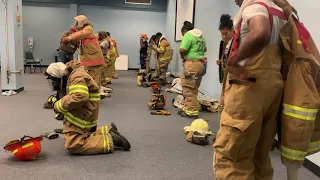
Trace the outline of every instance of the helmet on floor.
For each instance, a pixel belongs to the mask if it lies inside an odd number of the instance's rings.
[[[148,102],[148,107],[152,110],[160,110],[164,108],[166,104],[166,96],[162,94],[153,94],[152,97],[153,95],[152,99]]]
[[[161,89],[161,86],[160,85],[156,83],[151,83],[153,84],[150,84],[151,89],[152,88],[153,93],[160,93]]]
[[[13,140],[7,143],[5,147],[3,148],[7,151],[11,151],[12,153],[18,160],[25,161],[31,160],[35,158],[41,151],[41,142],[43,139],[42,137],[38,137],[34,138],[29,136],[23,136],[23,137],[17,140]]]
[[[143,74],[141,74],[137,76],[137,82],[138,86],[145,87],[149,87],[150,86],[147,80]]]
[[[198,119],[194,120],[191,124],[191,130],[196,131],[202,134],[206,134],[208,135],[212,134],[212,133],[209,128],[208,122],[206,120],[202,119]]]

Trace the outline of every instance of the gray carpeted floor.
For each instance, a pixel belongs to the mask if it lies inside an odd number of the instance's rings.
[[[190,124],[191,120],[185,119],[178,116],[175,109],[170,105],[174,94],[168,94],[167,109],[172,112],[172,116],[151,116],[147,107],[147,102],[151,97],[151,90],[142,88],[136,86],[136,76],[129,72],[119,72],[120,79],[113,81],[114,92],[111,98],[102,100],[101,104],[99,126],[112,122],[116,124],[120,132],[126,136],[131,143],[133,149],[129,152],[117,151],[113,154],[90,156],[72,156],[63,147],[63,136],[55,140],[49,140],[45,139],[42,143],[42,152],[38,160],[27,162],[20,162],[15,160],[10,153],[2,151],[0,155],[0,179],[7,180],[11,179],[54,180],[67,180],[71,179],[84,180],[96,179],[101,180],[184,180],[213,180],[212,159],[212,146],[202,147],[188,143],[183,132],[183,127]],[[24,79],[25,91],[15,96],[7,97],[0,97],[0,111],[1,115],[0,126],[0,141],[2,146],[9,140],[18,138],[24,135],[36,136],[44,132],[61,127],[61,122],[53,120],[54,114],[51,110],[42,109],[42,105],[51,93],[43,76],[38,74],[26,74]],[[272,158],[275,169],[275,180],[286,180],[286,171],[280,160],[279,153],[276,151],[271,153]],[[219,122],[217,114],[203,113],[202,117],[210,120],[210,126],[213,131],[217,130]],[[300,179],[316,180],[320,179],[306,169],[300,169]]]

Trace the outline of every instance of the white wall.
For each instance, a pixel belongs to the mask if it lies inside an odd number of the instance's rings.
[[[100,30],[104,30],[110,32],[112,36],[116,39],[119,47],[120,54],[127,55],[129,56],[129,68],[139,68],[139,62],[140,34],[145,33],[149,36],[158,32],[164,33],[166,29],[166,12],[160,12],[125,9],[120,9],[107,7],[91,6],[86,6],[80,5],[79,8],[78,14],[85,14],[89,19],[93,25],[96,32]]]

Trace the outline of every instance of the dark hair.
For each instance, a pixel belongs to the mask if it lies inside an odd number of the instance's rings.
[[[108,37],[109,36],[112,35],[108,32],[106,32]]]
[[[107,38],[107,33],[104,31],[99,31],[98,34],[99,38],[99,42],[100,41],[104,39]]]
[[[221,14],[220,21],[219,30],[227,29],[231,30],[233,27],[233,20],[232,20],[230,15],[228,14],[223,14],[222,16]]]
[[[189,31],[193,29],[194,29],[194,27],[192,23],[188,21],[184,21],[183,26],[181,29],[182,30]]]
[[[149,41],[150,44],[151,40],[155,41],[156,35],[152,35]]]
[[[162,33],[158,32],[158,34],[157,32],[155,36],[158,37],[162,37]]]

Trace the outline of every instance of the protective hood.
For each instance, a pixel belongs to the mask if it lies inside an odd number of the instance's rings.
[[[234,29],[236,30],[240,24],[242,19],[242,14],[245,8],[251,5],[257,1],[265,1],[274,2],[274,0],[244,0],[241,6],[239,11],[235,17],[233,23],[234,21]]]
[[[51,63],[48,67],[46,71],[47,73],[53,77],[58,78],[62,78],[63,75],[64,77],[64,73],[66,69],[66,65],[63,63],[60,62],[56,63]]]
[[[202,31],[198,29],[194,29],[189,31],[193,36],[198,38],[202,36]]]
[[[78,22],[77,28],[83,28],[85,24],[86,25],[91,24],[87,17],[83,15],[80,15],[73,18]]]

